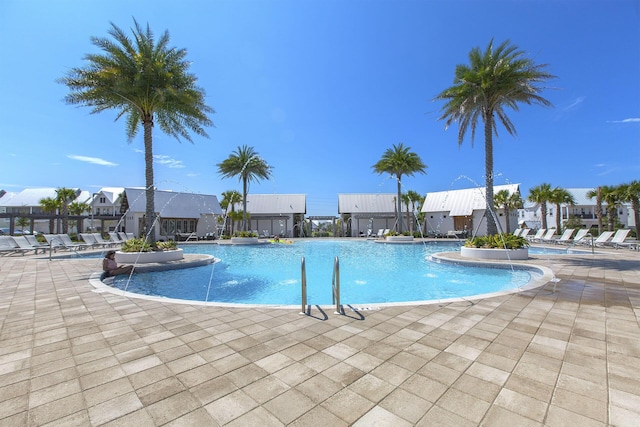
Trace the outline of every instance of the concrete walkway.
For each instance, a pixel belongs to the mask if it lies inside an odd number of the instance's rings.
[[[49,260],[17,255],[0,257],[0,426],[159,426],[348,426],[479,426],[637,426],[640,422],[640,252],[613,249],[605,254],[536,257],[536,262],[552,269],[560,281],[534,290],[470,302],[389,307],[334,315],[332,309],[311,308],[310,316],[299,315],[299,309],[236,308],[174,304],[124,297],[97,290],[87,280],[99,267],[99,259]]]

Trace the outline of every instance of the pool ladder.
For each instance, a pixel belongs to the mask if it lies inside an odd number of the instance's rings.
[[[340,302],[340,276],[339,259],[336,255],[334,262],[332,281],[332,303],[335,304],[335,314],[343,314],[342,308]],[[301,273],[302,293],[301,314],[307,314],[307,295],[306,272],[305,258],[302,256],[301,263]]]

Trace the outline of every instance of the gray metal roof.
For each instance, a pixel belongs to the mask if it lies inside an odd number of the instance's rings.
[[[480,188],[474,188],[427,193],[425,201],[420,212],[449,212],[449,216],[470,216],[474,210],[484,210],[486,206],[486,200],[485,196],[486,192],[484,187]],[[494,186],[494,194],[502,190],[508,190],[511,195],[519,190],[519,184],[510,184],[508,185],[502,185]]]
[[[247,211],[252,214],[271,214],[275,215],[286,214],[306,214],[306,195],[302,194],[247,194]],[[237,211],[242,210],[242,201],[234,206]]]
[[[222,211],[215,195],[208,195],[155,190],[155,210],[159,213],[161,217],[170,218],[199,218],[201,214],[214,214],[221,215]],[[126,188],[125,190],[130,212],[146,212],[146,198],[145,189],[135,188]]]
[[[28,188],[30,189],[25,189],[9,198],[5,196],[0,199],[0,206],[15,207],[40,207],[40,200],[44,198],[51,198],[55,199],[57,196],[56,192],[57,188]],[[80,192],[80,196],[74,201],[86,203],[86,194],[83,194],[78,188],[73,188],[76,192]]]
[[[338,194],[338,214],[348,213],[352,214],[387,213],[395,213],[396,202],[395,199],[397,195],[392,193],[383,193],[381,194]]]

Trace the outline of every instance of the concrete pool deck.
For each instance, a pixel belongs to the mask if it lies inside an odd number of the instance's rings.
[[[45,425],[117,425],[121,426],[194,425],[264,426],[347,425],[430,426],[434,425],[635,426],[640,418],[640,252],[602,249],[598,254],[531,256],[535,263],[550,268],[561,281],[519,293],[465,302],[398,306],[356,311],[347,309],[343,317],[312,305],[309,316],[299,315],[299,309],[285,309],[203,306],[128,298],[94,289],[88,278],[100,266],[98,259],[45,259],[28,255],[0,256],[0,426]]]

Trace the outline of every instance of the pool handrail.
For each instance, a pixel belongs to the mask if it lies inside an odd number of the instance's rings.
[[[306,274],[306,270],[305,259],[303,256],[301,259],[301,281],[302,285],[301,300],[302,298],[301,306],[301,310],[300,314],[307,315],[307,293]]]
[[[332,300],[335,305],[335,314],[343,314],[341,307],[340,300],[340,276],[339,259],[336,255],[334,262],[334,266],[332,280]]]

